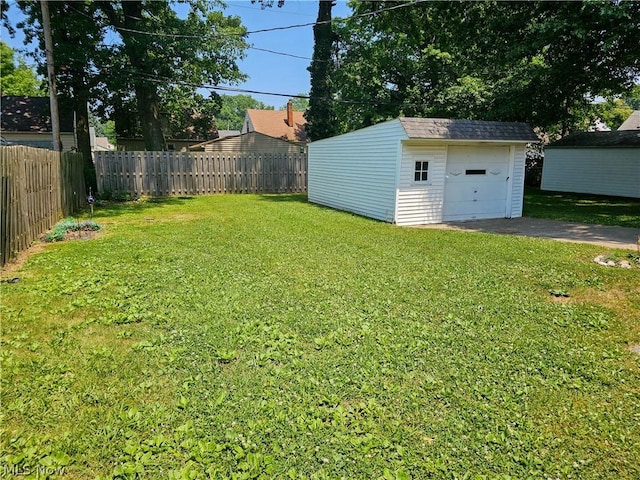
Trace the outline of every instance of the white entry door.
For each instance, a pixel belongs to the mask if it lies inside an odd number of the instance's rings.
[[[494,218],[504,218],[507,214],[507,192],[509,176],[509,165],[510,155],[509,146],[449,146],[447,154],[443,216],[443,220],[447,221]]]

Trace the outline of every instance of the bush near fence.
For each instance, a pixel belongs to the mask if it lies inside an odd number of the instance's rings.
[[[0,189],[0,254],[2,265],[19,252],[29,247],[31,243],[63,217],[67,216],[85,205],[85,185],[83,171],[83,157],[80,153],[59,152],[23,146],[0,147],[1,176]]]
[[[95,152],[94,157],[99,192],[110,192],[127,193],[133,196],[149,195],[153,196],[194,195],[224,193],[306,193],[307,177],[307,155],[303,153],[237,152],[141,152],[117,151],[115,152]]]

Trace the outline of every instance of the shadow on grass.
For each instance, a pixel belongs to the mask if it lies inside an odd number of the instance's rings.
[[[264,200],[274,202],[286,202],[309,203],[308,199],[306,194],[261,194],[259,196],[260,200]]]
[[[188,196],[186,197],[151,197],[136,201],[117,202],[111,201],[103,203],[94,207],[93,218],[110,217],[115,217],[127,214],[138,213],[150,208],[156,208],[159,206],[176,206],[183,205],[194,198]],[[84,208],[83,213],[88,214],[88,209]]]
[[[545,191],[528,188],[525,192],[523,216],[542,218],[593,224],[611,225],[636,228],[640,227],[640,199],[621,197],[601,196],[595,195]]]

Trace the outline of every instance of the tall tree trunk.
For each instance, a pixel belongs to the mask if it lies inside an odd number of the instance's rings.
[[[159,99],[155,85],[145,82],[139,82],[135,87],[137,103],[145,145],[145,149],[149,151],[162,151],[166,150],[166,144],[162,126],[162,121],[159,106]]]
[[[124,43],[126,53],[132,66],[138,71],[141,76],[148,75],[153,79],[154,75],[153,65],[149,65],[148,44],[140,40],[140,36],[131,31],[143,30],[138,26],[142,22],[143,12],[143,2],[139,0],[120,1],[123,17],[119,17],[112,2],[106,1],[98,2],[114,27],[118,30]],[[153,151],[159,151],[166,150],[166,144],[163,131],[159,105],[160,102],[156,85],[152,82],[138,79],[135,83],[135,90],[138,113],[140,120],[146,150]]]
[[[316,25],[314,25],[314,50],[312,62],[309,68],[311,76],[311,84],[309,108],[306,114],[307,124],[307,133],[312,141],[333,136],[337,131],[333,102],[330,76],[332,69],[332,60],[331,56],[334,37],[331,23],[332,13],[332,8],[336,3],[332,0],[320,0]]]
[[[76,116],[76,134],[78,147],[78,151],[83,155],[84,175],[86,187],[95,193],[97,190],[97,186],[95,166],[93,162],[91,147],[89,125],[88,98],[88,92],[87,87],[83,85],[74,87],[74,108]]]

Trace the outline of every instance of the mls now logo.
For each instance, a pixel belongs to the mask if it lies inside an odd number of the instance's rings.
[[[66,467],[62,466],[55,467],[39,465],[35,466],[23,465],[5,465],[2,466],[2,477],[9,475],[18,476],[34,476],[37,478],[43,477],[44,478],[57,475],[64,475]]]

